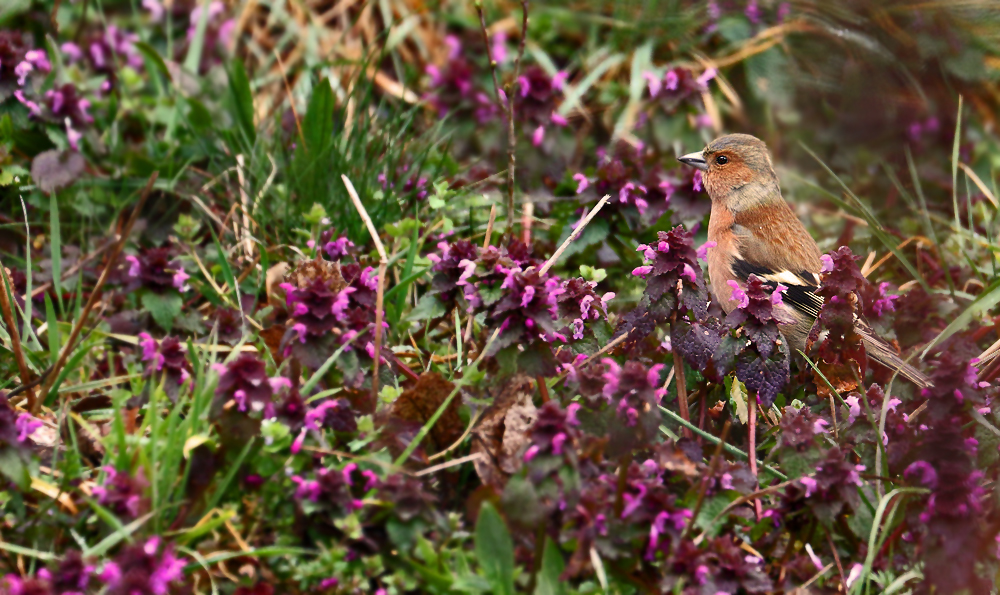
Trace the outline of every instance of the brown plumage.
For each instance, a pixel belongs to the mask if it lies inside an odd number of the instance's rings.
[[[774,283],[780,283],[790,288],[789,297],[781,307],[798,322],[782,327],[782,332],[793,350],[804,350],[808,335],[824,299],[815,294],[822,265],[818,246],[783,198],[767,147],[761,140],[747,134],[730,134],[714,140],[702,151],[682,156],[679,160],[703,171],[703,182],[712,202],[708,234],[709,241],[717,244],[708,251],[709,276],[715,294],[728,314],[735,306],[729,281],[734,280],[742,286],[751,273]],[[859,318],[855,326],[870,356],[922,387],[931,385],[926,376],[902,360],[892,347],[876,336],[865,322]]]

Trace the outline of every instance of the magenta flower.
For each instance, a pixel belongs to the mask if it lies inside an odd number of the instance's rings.
[[[579,184],[576,189],[576,193],[579,194],[585,191],[589,187],[589,182],[587,178],[584,174],[580,173],[573,174],[573,180]]]
[[[15,428],[18,433],[17,440],[22,443],[27,441],[34,432],[43,426],[43,423],[37,420],[27,413],[21,413],[18,417],[15,423]]]
[[[730,287],[732,291],[731,299],[737,303],[737,308],[746,308],[749,304],[749,298],[746,293],[741,287],[737,281],[733,280],[728,280],[727,283]]]

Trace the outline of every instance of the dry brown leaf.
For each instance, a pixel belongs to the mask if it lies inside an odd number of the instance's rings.
[[[414,386],[403,392],[393,403],[390,414],[393,417],[423,425],[429,420],[454,389],[454,385],[435,372],[429,372],[421,375]],[[464,426],[459,415],[460,400],[456,397],[449,404],[430,431],[429,438],[436,451],[447,448],[461,436],[464,430]]]
[[[526,375],[517,375],[509,381],[486,410],[473,432],[473,440],[472,453],[482,455],[474,463],[478,475],[483,484],[502,490],[510,473],[519,467],[518,452],[527,440],[526,431],[533,422],[534,408],[532,397],[535,390],[534,381]],[[508,436],[508,421],[511,429]]]

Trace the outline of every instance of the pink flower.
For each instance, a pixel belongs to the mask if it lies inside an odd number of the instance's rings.
[[[656,98],[662,89],[662,80],[650,71],[645,71],[642,76],[646,80],[649,91],[652,98]]]
[[[190,289],[186,284],[186,282],[190,277],[183,268],[179,268],[173,276],[172,282],[173,286],[182,292],[184,292]]]
[[[141,264],[137,257],[133,255],[128,255],[125,257],[127,262],[129,262],[130,266],[127,273],[129,277],[139,277],[141,270]]]
[[[564,127],[568,125],[568,120],[563,116],[557,112],[553,111],[550,117],[551,121],[557,126]]]
[[[789,288],[779,283],[774,290],[771,295],[771,302],[773,306],[781,305],[783,303],[782,298],[783,293],[787,292],[788,289]]]
[[[607,303],[611,300],[615,298],[616,294],[613,292],[606,292],[601,298],[602,308],[607,310]]]
[[[150,14],[150,19],[152,22],[157,23],[161,21],[164,13],[164,8],[162,4],[159,0],[142,0],[142,7],[146,9]]]
[[[679,77],[675,70],[670,70],[665,74],[664,81],[664,86],[666,90],[671,91],[675,91],[678,89],[679,81]]]
[[[803,486],[806,490],[805,495],[806,498],[810,497],[817,489],[817,484],[816,480],[810,477],[802,477],[798,480]]]
[[[656,388],[659,384],[659,378],[661,370],[665,367],[664,364],[655,364],[648,370],[647,375],[647,381],[650,386]]]
[[[504,63],[507,59],[506,34],[501,31],[494,36],[491,51],[491,58],[498,64]],[[503,102],[506,103],[506,98]]]
[[[527,306],[532,300],[535,296],[536,290],[534,286],[529,285],[526,286],[522,295],[521,308],[527,307]]]
[[[693,284],[697,282],[697,279],[695,271],[691,265],[687,263],[684,263],[682,273],[681,271],[681,276],[689,280]]]
[[[524,462],[530,462],[539,452],[540,448],[536,445],[532,445],[532,446],[528,448],[523,457]]]
[[[702,174],[700,170],[696,170],[693,176],[692,183],[692,187],[694,192],[698,192],[702,191],[703,186],[702,181],[703,181]]]
[[[71,126],[71,120],[68,116],[65,120],[65,124],[67,137],[70,147],[75,151],[79,151],[79,142],[82,138],[82,134]]]
[[[716,77],[718,72],[716,68],[712,67],[705,70],[696,80],[697,83],[700,87],[707,88],[709,82]]]
[[[83,55],[81,48],[77,44],[70,42],[65,42],[60,47],[61,52],[63,53],[68,63],[76,62],[82,59]]]
[[[42,111],[40,106],[36,102],[28,100],[21,89],[16,89],[14,93],[15,98],[28,109],[31,116],[38,117],[42,117]]]
[[[567,435],[561,432],[552,438],[552,450],[555,455],[562,455],[562,448],[564,443],[567,439]]]
[[[43,426],[42,422],[37,420],[27,413],[21,413],[15,421],[15,429],[18,433],[18,442],[25,442],[37,430]]]
[[[717,246],[717,243],[713,241],[707,241],[698,248],[696,252],[698,259],[703,260],[703,261],[707,259],[707,253],[709,249]]]
[[[637,246],[636,251],[640,251],[643,253],[645,260],[655,260],[656,256],[656,251],[655,251],[645,244],[641,244]]]
[[[832,272],[834,267],[833,259],[830,255],[825,254],[820,257],[822,265],[821,272],[826,273]]]
[[[529,80],[526,76],[522,75],[518,77],[517,81],[520,91],[520,95],[522,98],[527,97],[531,90],[531,85]]]
[[[533,146],[539,146],[543,142],[545,133],[545,129],[544,125],[539,125],[532,134],[532,142]]]
[[[852,424],[860,414],[860,410],[859,397],[853,395],[843,399],[849,408],[849,413],[848,424]]]
[[[556,90],[562,90],[566,81],[568,77],[568,73],[565,71],[558,71],[552,78],[552,88]]]
[[[737,308],[746,308],[749,304],[749,299],[746,293],[740,286],[738,282],[734,280],[728,280],[727,283],[732,289],[732,293],[731,297],[733,301],[737,302]]]
[[[577,418],[577,413],[582,407],[579,403],[573,402],[568,405],[566,411],[566,423],[572,426],[577,426],[581,424]]]
[[[460,55],[462,47],[461,42],[457,36],[453,35],[447,35],[444,39],[444,43],[449,49],[449,60],[454,60]]]
[[[644,277],[652,272],[653,267],[650,265],[646,265],[644,266],[637,267],[632,271],[632,275],[637,276]]]

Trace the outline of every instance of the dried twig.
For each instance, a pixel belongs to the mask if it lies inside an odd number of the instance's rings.
[[[383,324],[383,306],[385,279],[388,262],[387,254],[376,229],[370,217],[362,203],[352,183],[347,176],[342,174],[341,177],[347,189],[349,195],[354,205],[365,224],[375,244],[380,258],[378,272],[376,306],[376,316],[374,334],[374,357],[372,383],[373,394],[377,400],[379,392],[379,372],[380,362],[382,358],[381,351]]]
[[[579,223],[575,229],[544,264],[539,271],[539,275],[544,275],[558,260],[571,243],[577,239],[582,233],[584,229],[610,199],[610,194],[606,194],[594,207]]]
[[[158,176],[159,171],[155,171],[150,177],[139,199],[122,231],[117,243],[112,251],[104,268],[94,287],[88,300],[75,323],[69,335],[40,392],[42,399],[51,391],[53,385],[73,348],[90,313],[102,295],[102,288],[116,263],[130,235],[133,225],[138,218]],[[30,412],[34,414],[38,411],[34,409]]]
[[[515,120],[515,94],[512,86],[508,86],[507,91],[502,91],[497,74],[497,63],[489,53],[491,72],[495,90],[498,100],[507,117],[508,129],[507,207],[507,225],[504,235],[504,241],[509,240],[513,235],[515,217],[514,194],[515,185],[516,161],[515,153],[516,147]],[[513,83],[515,85],[520,73],[520,66],[523,56],[527,38],[528,18],[528,0],[522,0],[522,25],[518,51],[514,63]],[[491,52],[489,37],[481,1],[477,0],[475,5],[479,18],[485,47],[487,52]]]
[[[31,383],[31,374],[25,359],[15,318],[8,295],[8,288],[13,289],[2,262],[0,262],[0,272],[3,281],[0,285],[0,308],[2,312],[4,322],[11,340],[11,348],[17,364],[22,386],[26,387],[28,402],[28,409],[34,413],[37,405],[36,396]]]
[[[519,77],[520,67],[526,44],[528,24],[528,0],[522,0],[522,19],[521,36],[519,42],[518,52],[514,64],[514,70],[512,82],[508,89],[508,197],[507,204],[508,215],[507,228],[504,235],[507,240],[513,237],[515,208],[514,204],[515,172],[516,159],[515,155],[516,145],[515,122],[515,101],[516,93],[512,85],[516,83]]]

